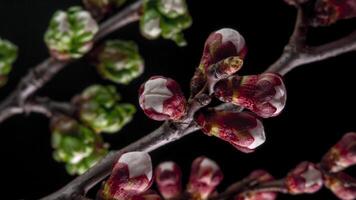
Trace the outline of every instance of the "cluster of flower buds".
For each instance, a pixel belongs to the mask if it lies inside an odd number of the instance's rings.
[[[314,193],[321,189],[323,185],[323,175],[319,168],[314,164],[306,161],[301,163],[287,175],[285,183],[286,187],[288,190],[290,194]]]
[[[110,133],[114,133],[118,131],[125,125],[132,120],[133,116],[136,111],[135,107],[133,105],[125,103],[118,103],[120,97],[116,90],[114,86],[93,85],[87,88],[79,95],[73,98],[73,104],[77,107],[80,120],[89,127],[94,130],[98,133],[103,132]]]
[[[199,200],[204,200],[208,198],[215,193],[216,188],[223,178],[222,172],[216,162],[206,157],[201,156],[195,159],[192,164],[190,177],[187,185],[186,192],[190,197],[190,199]],[[175,199],[179,197],[183,194],[181,183],[181,171],[179,167],[176,163],[169,161],[171,162],[165,162],[158,165],[155,171],[156,181],[157,186],[160,193],[164,199]]]
[[[141,33],[148,39],[155,39],[161,36],[166,39],[170,39],[176,42],[177,45],[182,46],[187,45],[183,35],[182,31],[186,29],[191,26],[192,20],[187,7],[185,0],[143,0],[143,16],[141,17],[140,24]]]
[[[239,194],[234,197],[234,200],[275,200],[277,197],[277,193],[273,192],[255,192],[251,191],[245,193]],[[250,182],[255,182],[258,184],[260,184],[272,181],[274,180],[274,177],[267,172],[263,170],[254,170],[246,179]]]
[[[280,112],[284,109],[286,102],[286,90],[281,76],[277,74],[273,73],[264,73],[259,75],[239,76],[232,76],[217,83],[214,90],[215,92],[215,96],[220,100],[224,102],[229,102],[248,109],[252,111],[256,114],[263,118],[274,117],[280,114]]]
[[[152,76],[149,80],[142,84],[139,90],[139,102],[141,107],[146,115],[152,119],[160,121],[165,120],[177,120],[181,118],[186,112],[186,100],[182,92],[178,83],[172,79],[160,76]]]
[[[86,53],[90,50],[92,46],[92,42],[95,35],[99,29],[97,24],[95,20],[91,17],[90,13],[84,10],[80,7],[72,7],[65,11],[57,11],[54,15],[51,20],[48,28],[45,34],[45,41],[50,51],[52,56],[59,60],[66,60],[78,58],[82,57]]]
[[[104,17],[107,14],[114,8],[116,7],[120,7],[122,5],[127,1],[125,0],[83,0],[83,4],[85,5],[86,9],[90,11],[90,12],[93,16],[94,17],[99,20],[100,19]]]
[[[17,52],[18,50],[16,46],[9,41],[5,40],[0,38],[0,87],[1,87],[6,84],[8,78],[8,74],[9,74],[12,68],[12,64],[13,64],[17,57]]]
[[[356,2],[353,0],[317,0],[314,10],[314,17],[312,21],[312,25],[315,26],[326,26],[334,23],[338,21],[343,19],[347,19],[356,17]]]
[[[333,192],[339,199],[344,200],[352,200],[356,199],[356,180],[352,177],[343,172],[339,172],[331,175],[327,175],[327,174],[324,176],[325,180],[325,186]]]
[[[111,41],[107,41],[97,54],[96,63],[97,68],[102,77],[116,83],[123,84],[127,84],[131,81],[139,76],[143,73],[144,66],[144,62],[138,51],[138,46],[132,41],[113,40]]]
[[[356,133],[352,132],[345,134],[339,142],[329,150],[323,158],[321,163],[322,167],[328,171],[333,172],[338,172],[343,170],[350,166],[355,165],[356,163]]]
[[[63,115],[59,115],[53,117],[51,121],[52,141],[52,146],[54,150],[53,156],[56,161],[66,163],[66,169],[69,174],[81,174],[98,162],[101,158],[107,154],[107,145],[103,143],[102,138],[90,129],[80,124],[75,120],[69,117]]]
[[[199,112],[196,116],[196,121],[201,128],[204,133],[210,136],[215,136],[228,142],[241,151],[247,153],[253,152],[257,147],[264,143],[266,139],[263,124],[253,115],[247,112],[241,112],[215,111],[209,111],[205,112]]]
[[[152,164],[150,156],[146,153],[142,152],[131,152],[121,155],[121,156],[116,163],[109,178],[104,184],[98,195],[99,199],[106,200],[156,200],[160,199],[157,195],[153,194],[145,194],[152,184],[153,180],[153,175]]]

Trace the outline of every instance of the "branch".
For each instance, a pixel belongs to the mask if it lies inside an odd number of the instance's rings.
[[[305,6],[298,8],[298,15],[294,31],[290,39],[289,43],[285,46],[284,51],[278,60],[267,69],[266,72],[274,72],[279,74],[284,75],[293,69],[299,66],[314,62],[320,61],[343,54],[349,52],[356,50],[356,30],[349,35],[341,39],[320,46],[312,47],[306,45],[305,42],[308,29],[308,17],[306,14],[306,10]]]
[[[24,107],[25,101],[40,89],[47,83],[60,71],[74,61],[62,62],[50,57],[45,60],[41,63],[34,67],[26,76],[22,78],[17,87],[13,92],[0,103],[0,122],[2,122],[13,115],[23,113],[19,107]],[[140,0],[124,9],[101,24],[98,32],[94,39],[95,44],[103,38],[113,32],[120,29],[126,25],[133,22],[139,20],[139,10],[142,3]]]

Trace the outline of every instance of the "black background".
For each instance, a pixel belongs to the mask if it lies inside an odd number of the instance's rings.
[[[297,68],[285,76],[285,81],[288,92],[288,99],[285,111],[278,117],[264,120],[267,142],[253,154],[244,154],[239,152],[225,142],[213,137],[207,137],[199,131],[151,153],[154,164],[167,160],[174,160],[182,167],[185,181],[188,176],[191,161],[198,156],[205,155],[217,161],[224,172],[225,179],[218,189],[222,190],[233,182],[242,178],[255,169],[262,168],[272,173],[275,177],[280,178],[301,161],[306,160],[318,162],[322,155],[345,133],[356,129],[355,116],[356,110],[355,83],[356,53],[349,53],[321,62],[307,65]],[[229,27],[237,29],[246,39],[249,51],[244,67],[240,74],[259,74],[278,58],[293,28],[296,10],[284,4],[282,0],[266,1],[252,0],[244,1],[221,0],[217,1],[189,0],[188,5],[194,20],[193,26],[185,32],[189,46],[182,48],[177,47],[173,42],[165,40],[148,41],[139,34],[138,24],[134,23],[108,37],[137,41],[146,63],[145,73],[128,86],[117,85],[117,89],[122,95],[125,101],[138,105],[137,90],[140,84],[154,74],[171,77],[178,81],[188,97],[189,81],[199,61],[204,42],[209,33],[220,28]],[[1,199],[35,199],[55,191],[74,178],[67,175],[62,164],[56,163],[51,157],[50,135],[47,118],[36,114],[25,116],[15,116],[0,125],[1,143],[0,147]],[[1,100],[14,89],[16,85],[32,66],[49,56],[42,38],[53,11],[80,4],[80,0],[0,0],[0,36],[9,40],[18,45],[20,50],[19,57],[11,74],[9,82],[0,92]],[[48,96],[59,101],[66,101],[92,83],[111,84],[101,79],[92,66],[81,60],[67,67],[40,91],[39,95]],[[113,149],[121,148],[155,129],[161,123],[150,120],[139,109],[133,122],[116,135],[106,135],[105,140],[110,143]],[[350,32],[356,27],[355,19],[341,22],[329,28],[312,29],[309,44],[319,44],[336,39]],[[337,199],[328,191],[324,189],[317,194],[295,196],[279,195],[280,199],[306,200],[311,199]]]

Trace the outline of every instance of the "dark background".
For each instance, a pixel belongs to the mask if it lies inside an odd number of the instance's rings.
[[[266,169],[279,179],[302,160],[318,162],[322,155],[346,132],[356,130],[355,116],[356,110],[355,84],[356,52],[321,62],[303,66],[294,70],[285,76],[285,81],[288,92],[288,99],[285,111],[278,117],[264,120],[267,137],[266,143],[254,153],[248,155],[241,153],[228,144],[213,137],[207,137],[199,131],[151,153],[154,164],[167,160],[174,160],[182,167],[185,181],[189,175],[191,161],[198,156],[205,155],[217,161],[225,173],[225,181],[219,186],[220,191],[233,182],[239,180],[255,169],[260,168]],[[138,23],[132,24],[113,34],[110,37],[137,41],[146,63],[145,73],[128,86],[117,85],[117,89],[122,95],[125,101],[138,105],[137,90],[140,84],[154,74],[171,77],[178,81],[188,97],[189,81],[200,59],[204,42],[209,33],[223,27],[235,28],[244,35],[250,49],[241,74],[259,74],[278,58],[293,28],[296,10],[284,4],[282,0],[266,1],[253,0],[247,1],[222,0],[216,1],[189,0],[188,5],[194,20],[193,26],[185,32],[189,46],[180,49],[172,41],[162,40],[148,41],[139,34]],[[51,156],[50,136],[47,117],[35,114],[27,116],[15,116],[0,125],[1,143],[0,147],[1,163],[1,199],[36,199],[55,191],[74,178],[66,174],[62,164],[56,163]],[[43,40],[43,34],[54,11],[81,4],[79,0],[0,0],[0,36],[9,40],[18,45],[20,51],[8,84],[0,90],[1,100],[14,89],[16,85],[29,69],[47,57],[48,53]],[[59,101],[67,101],[92,83],[111,84],[101,79],[92,66],[81,60],[67,67],[40,91],[39,95],[48,96]],[[155,129],[161,123],[150,120],[139,109],[133,122],[116,135],[106,135],[105,140],[110,143],[113,149],[121,148]],[[336,39],[350,32],[356,27],[355,19],[341,22],[331,27],[312,30],[309,43],[319,44]],[[294,196],[280,195],[279,199],[305,200],[312,199],[337,199],[328,190],[324,189],[317,194]]]

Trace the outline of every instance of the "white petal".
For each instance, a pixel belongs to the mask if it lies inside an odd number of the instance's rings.
[[[130,178],[134,178],[139,176],[144,175],[150,180],[152,179],[152,165],[150,156],[147,153],[143,152],[128,152],[130,153],[123,154],[120,158],[118,162],[121,163],[128,165],[129,173]]]
[[[147,109],[151,108],[157,112],[160,113],[164,112],[163,111],[163,105],[165,101],[173,96],[173,93],[167,88],[166,83],[167,85],[167,80],[163,78],[155,78],[157,79],[149,80],[147,81],[144,86],[144,90],[143,94],[142,94],[145,99],[144,100],[144,108]]]
[[[216,32],[222,35],[222,42],[224,43],[230,41],[234,44],[236,48],[238,53],[244,48],[245,44],[245,40],[241,34],[237,31],[233,29],[227,28],[223,28]]]

